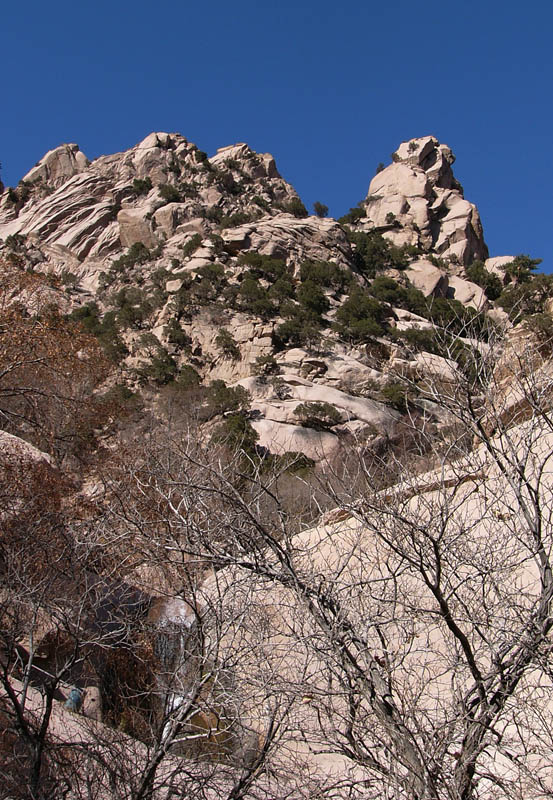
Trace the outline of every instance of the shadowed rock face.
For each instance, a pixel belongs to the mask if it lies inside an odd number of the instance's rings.
[[[474,259],[487,259],[488,251],[484,241],[481,222],[476,206],[464,199],[462,186],[454,177],[451,167],[455,160],[452,150],[431,135],[403,142],[393,156],[393,163],[375,176],[371,182],[365,203],[366,219],[360,220],[359,229],[382,228],[385,236],[397,245],[408,244],[416,245],[443,258],[456,258],[462,264],[470,264]]]

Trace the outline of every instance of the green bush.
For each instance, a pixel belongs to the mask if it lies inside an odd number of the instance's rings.
[[[288,213],[289,213],[298,218],[304,218],[309,216],[308,212],[303,203],[299,198],[293,198],[292,200],[282,206],[283,210]]]
[[[213,442],[223,444],[228,447],[233,451],[241,451],[251,458],[257,458],[256,447],[259,436],[245,415],[236,413],[228,416],[215,430],[213,436]]]
[[[265,471],[271,471],[272,474],[279,474],[283,472],[287,472],[296,475],[305,476],[315,465],[315,461],[300,452],[292,451],[288,451],[280,455],[270,454],[265,457],[263,466]]]
[[[158,189],[161,196],[167,203],[177,203],[182,202],[182,197],[178,189],[174,186],[170,184],[159,184]]]
[[[73,310],[69,316],[69,319],[80,323],[83,328],[88,332],[97,336],[101,331],[102,327],[99,316],[99,307],[95,302],[91,302]]]
[[[107,312],[100,321],[98,305],[95,303],[91,303],[74,310],[69,316],[69,318],[80,323],[86,331],[96,336],[107,358],[117,365],[128,354],[128,350],[119,335],[115,312],[111,311]]]
[[[369,290],[370,294],[378,300],[399,307],[403,307],[403,303],[405,302],[407,293],[405,288],[401,286],[394,280],[386,276],[378,275],[371,283]]]
[[[537,268],[543,259],[533,259],[524,254],[519,254],[510,262],[502,267],[507,282],[515,281],[521,283],[529,281]]]
[[[326,430],[340,423],[341,421],[341,414],[334,406],[326,402],[309,402],[300,404],[295,408],[294,413],[301,421],[304,426],[320,430]]]
[[[191,338],[181,328],[176,319],[171,319],[164,329],[163,333],[167,338],[168,342],[176,346],[185,350],[190,350],[192,343]]]
[[[230,332],[224,328],[220,328],[215,339],[215,343],[225,357],[229,358],[232,360],[239,360],[241,356],[240,350],[236,342]]]
[[[141,290],[136,287],[123,287],[114,297],[115,304],[119,307],[119,311],[117,315],[117,321],[123,328],[130,327],[139,328],[144,319],[152,312],[153,308],[151,301],[146,298]]]
[[[238,296],[239,307],[244,311],[266,319],[273,317],[276,313],[276,308],[270,299],[266,290],[253,275],[246,273],[240,285]]]
[[[324,292],[317,283],[311,280],[307,280],[302,283],[297,292],[297,298],[300,304],[307,310],[318,316],[322,315],[328,311],[330,307],[329,301]]]
[[[398,382],[390,382],[381,389],[381,394],[383,401],[402,413],[406,412],[409,404],[409,399],[408,394],[404,385]]]
[[[412,348],[417,351],[422,351],[439,355],[444,355],[444,348],[447,344],[443,336],[439,338],[434,330],[426,329],[411,328],[401,331],[392,328],[390,332],[391,338],[395,341],[402,341]]]
[[[133,268],[134,266],[143,264],[148,262],[152,256],[150,250],[141,242],[136,242],[128,249],[127,253],[112,263],[111,268],[112,271],[119,273],[127,271]]]
[[[313,208],[315,213],[317,217],[321,218],[325,218],[328,214],[329,209],[328,206],[316,200],[313,204]]]
[[[283,307],[282,313],[288,317],[285,322],[279,325],[276,329],[273,336],[274,344],[277,349],[282,349],[287,346],[308,348],[315,347],[319,343],[321,336],[320,332],[321,324],[321,319],[304,308],[291,304],[287,307]]]
[[[384,333],[385,327],[384,321],[387,313],[386,308],[359,287],[354,287],[350,295],[337,311],[335,328],[342,338],[354,342],[365,342]]]
[[[217,175],[217,183],[221,189],[233,195],[237,196],[243,193],[244,189],[244,184],[236,182],[231,172],[220,171]]]
[[[446,298],[428,298],[426,317],[436,325],[446,328],[449,333],[454,335],[480,336],[487,339],[490,324],[485,315],[471,308],[466,308],[458,300]]]
[[[366,232],[349,232],[348,237],[350,241],[354,246],[353,255],[353,261],[358,270],[369,278],[373,278],[378,271],[392,268],[403,269],[408,265],[410,255],[414,254],[417,249],[408,246],[396,247],[389,242],[377,231]]]
[[[254,375],[264,376],[271,375],[275,375],[279,373],[280,369],[279,365],[273,355],[269,354],[270,355],[258,356],[252,366],[252,371]]]
[[[352,225],[362,218],[366,216],[366,211],[363,205],[361,200],[357,207],[350,208],[349,212],[338,219],[338,222],[343,225]]]
[[[294,281],[290,275],[284,275],[276,280],[268,290],[268,297],[280,304],[290,299],[294,299],[296,295],[296,291]]]
[[[466,268],[466,275],[468,279],[483,288],[487,298],[492,301],[496,300],[501,294],[503,290],[503,285],[500,279],[496,274],[489,272],[481,261],[476,261]]]
[[[200,375],[189,365],[183,365],[180,369],[174,383],[182,389],[187,390],[199,386],[201,382]]]
[[[174,380],[177,370],[177,366],[173,358],[169,355],[165,349],[159,346],[155,354],[152,355],[150,361],[142,364],[137,371],[139,375],[153,381],[158,385],[164,385]]]
[[[262,209],[266,211],[270,210],[270,205],[268,201],[262,197],[261,198],[258,194],[252,198],[252,202],[257,205]]]
[[[182,247],[183,258],[189,258],[200,246],[202,242],[202,237],[200,233],[195,233]]]
[[[259,279],[264,279],[270,282],[275,281],[289,272],[288,268],[284,260],[274,258],[254,252],[247,252],[240,255],[238,263],[249,267],[249,273]]]
[[[209,221],[213,222],[218,223],[223,219],[223,211],[220,207],[216,206],[210,206],[205,212],[205,218]]]
[[[211,382],[207,389],[206,404],[207,418],[230,412],[247,411],[249,408],[251,398],[249,392],[241,386],[232,387],[228,387],[224,381],[219,379]]]
[[[341,293],[348,286],[352,276],[332,262],[320,261],[304,261],[300,266],[300,279],[302,282],[311,281],[325,288],[332,288]]]
[[[132,187],[135,194],[140,195],[144,194],[148,194],[152,187],[152,182],[150,177],[147,177],[144,179],[135,178],[133,181]]]
[[[221,216],[219,225],[221,229],[236,227],[250,222],[256,218],[254,214],[246,212],[237,212],[231,215]]]
[[[140,410],[142,406],[140,395],[131,391],[125,384],[115,384],[101,396],[101,401],[109,406],[115,406],[116,410],[118,414]]]
[[[526,316],[540,314],[544,311],[546,301],[553,295],[553,275],[538,274],[516,285],[512,284],[505,288],[496,303],[507,312],[512,321],[516,321]]]
[[[525,325],[537,338],[540,351],[545,357],[550,357],[553,352],[553,317],[548,313],[538,313],[528,317],[525,321]]]

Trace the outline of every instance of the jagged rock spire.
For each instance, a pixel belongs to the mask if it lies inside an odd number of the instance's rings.
[[[365,203],[366,217],[359,225],[362,229],[381,228],[384,235],[398,245],[412,244],[446,259],[452,259],[466,265],[477,259],[485,259],[488,255],[479,214],[475,205],[464,199],[462,185],[455,179],[451,167],[456,159],[450,148],[431,135],[404,141],[392,155],[393,163],[378,173],[371,182]]]

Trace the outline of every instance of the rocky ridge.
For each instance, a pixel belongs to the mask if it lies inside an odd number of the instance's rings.
[[[308,215],[295,190],[280,176],[272,155],[254,153],[245,143],[225,147],[209,158],[180,134],[153,133],[128,151],[89,161],[75,144],[63,145],[46,154],[15,188],[4,191],[0,199],[0,236],[5,257],[48,275],[59,290],[59,306],[95,331],[135,386],[152,383],[221,381],[248,389],[251,401],[251,422],[261,445],[272,452],[299,451],[318,461],[339,451],[345,437],[373,437],[375,429],[391,437],[403,402],[392,408],[385,392],[402,373],[416,376],[428,371],[448,377],[457,365],[430,340],[445,322],[470,339],[469,323],[476,312],[491,311],[493,304],[485,287],[469,279],[467,271],[475,261],[485,273],[502,276],[510,257],[485,260],[488,254],[477,209],[465,199],[451,168],[455,156],[431,135],[403,143],[393,155],[393,162],[372,179],[366,201],[340,221]],[[337,412],[307,424],[297,409],[307,404],[330,405]]]

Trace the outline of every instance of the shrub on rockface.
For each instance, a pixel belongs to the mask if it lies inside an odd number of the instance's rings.
[[[266,319],[273,317],[276,312],[276,307],[270,299],[266,290],[253,275],[246,273],[240,285],[237,298],[239,307],[241,310]]]
[[[279,374],[280,367],[273,355],[268,355],[258,356],[252,365],[252,371],[254,375],[263,376]]]
[[[343,225],[352,225],[362,218],[366,216],[366,211],[363,204],[363,200],[359,202],[358,206],[350,208],[349,212],[338,219],[338,222]]]
[[[308,260],[303,262],[300,266],[300,279],[302,282],[311,281],[320,286],[326,288],[331,288],[339,292],[343,292],[349,284],[351,280],[351,274],[340,268],[333,262]]]
[[[195,233],[182,247],[183,258],[189,258],[200,246],[202,242],[202,237],[199,233]]]
[[[337,311],[335,328],[343,339],[355,342],[365,342],[384,333],[387,310],[373,297],[359,287],[355,287],[348,298]]]
[[[550,357],[553,353],[553,317],[548,313],[537,313],[526,318],[524,322],[526,328],[534,334],[538,341],[538,348],[544,357]]]
[[[297,291],[297,298],[299,302],[307,311],[319,316],[325,313],[329,310],[330,305],[329,301],[324,292],[317,283],[311,280],[307,280],[302,283]]]
[[[252,221],[258,217],[257,213],[240,211],[229,215],[222,216],[219,223],[219,227],[222,229],[237,227]]]
[[[111,266],[111,270],[117,273],[121,273],[129,270],[138,265],[146,263],[151,259],[151,251],[140,241],[134,243],[125,254],[113,262]]]
[[[465,271],[468,279],[479,286],[483,289],[488,299],[492,301],[496,300],[501,294],[503,290],[503,285],[499,277],[486,269],[482,261],[474,261]]]
[[[410,257],[418,252],[416,247],[406,245],[402,247],[396,247],[386,240],[377,230],[367,232],[348,232],[348,238],[353,246],[353,261],[358,270],[368,278],[373,278],[378,271],[392,268],[401,270],[407,267]]]
[[[169,203],[177,203],[182,202],[182,198],[180,193],[178,189],[174,186],[170,184],[159,184],[158,190],[162,199]]]
[[[406,330],[400,330],[393,328],[388,332],[392,340],[398,342],[402,342],[416,351],[422,351],[439,355],[444,354],[446,343],[443,336],[437,336],[435,331],[428,329],[410,328]]]
[[[220,350],[224,357],[229,358],[232,360],[240,360],[240,350],[231,333],[227,330],[223,328],[220,328],[216,336],[215,341],[216,346]]]
[[[186,390],[198,387],[201,383],[201,377],[192,366],[184,364],[179,370],[175,380],[175,385],[181,389]]]
[[[304,426],[320,430],[326,430],[340,423],[341,421],[341,414],[334,406],[326,402],[310,402],[299,404],[294,410],[294,414],[298,417]]]
[[[304,218],[309,216],[308,212],[303,203],[299,198],[294,198],[287,203],[283,205],[282,208],[285,212],[289,213],[298,218]]]
[[[204,409],[206,419],[229,412],[245,411],[249,409],[250,399],[250,395],[248,391],[241,386],[232,387],[228,387],[223,380],[218,379],[211,382],[207,388],[206,399],[206,403]]]
[[[153,185],[150,177],[147,177],[144,179],[135,178],[133,181],[132,187],[135,194],[140,195],[144,194],[148,194],[151,189]]]
[[[534,272],[542,261],[542,259],[533,259],[529,256],[525,254],[519,254],[510,262],[502,267],[505,277],[507,283],[514,281],[518,283],[523,283],[529,281],[532,277]]]
[[[317,217],[321,218],[325,218],[328,214],[329,209],[328,206],[316,200],[313,204],[313,208],[315,213]]]
[[[409,397],[406,388],[402,383],[396,382],[388,382],[381,390],[381,396],[384,402],[391,406],[402,413],[406,412],[409,404]]]
[[[224,421],[218,425],[213,434],[213,442],[223,444],[233,452],[241,452],[245,454],[250,458],[256,458],[256,446],[259,436],[245,415],[240,413],[233,413],[226,417]]]
[[[507,312],[513,322],[530,315],[541,314],[544,310],[546,301],[553,296],[553,275],[539,274],[517,284],[511,284],[505,288],[496,303]]]
[[[96,303],[90,303],[77,308],[69,315],[69,319],[79,322],[85,330],[96,337],[106,357],[113,363],[118,364],[128,353],[128,349],[120,337],[115,311],[107,311],[100,320],[98,307]]]
[[[431,298],[426,299],[427,310],[424,316],[435,324],[446,329],[449,334],[454,335],[476,336],[486,339],[493,325],[483,313],[477,311],[471,307],[467,308],[457,300],[446,298]]]
[[[169,343],[174,345],[181,349],[189,350],[192,344],[192,341],[189,335],[184,332],[174,317],[169,322],[163,331]]]
[[[282,259],[275,258],[255,252],[247,252],[240,255],[238,263],[249,267],[249,274],[258,279],[263,279],[272,283],[289,272],[286,262]]]
[[[291,303],[284,305],[281,311],[282,315],[288,318],[276,328],[273,336],[274,344],[277,349],[282,349],[288,346],[309,348],[317,346],[320,340],[321,318],[301,306]]]

